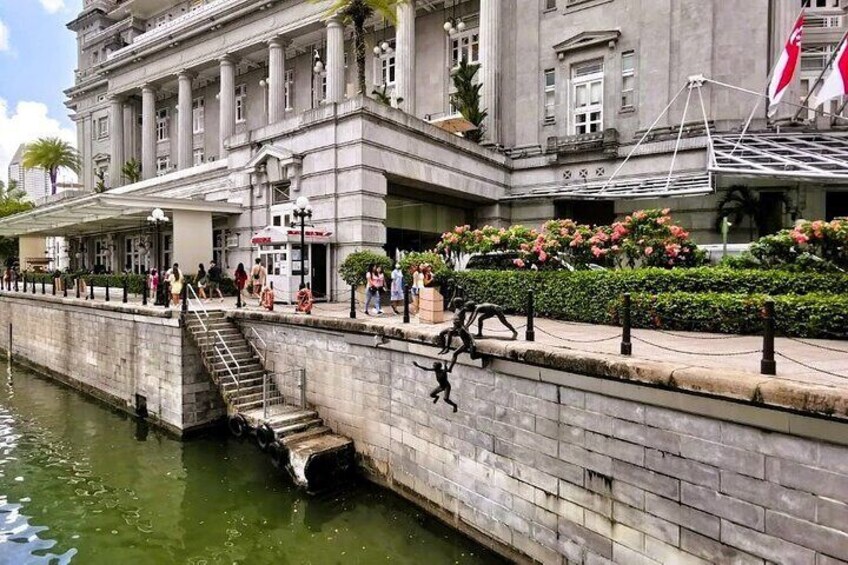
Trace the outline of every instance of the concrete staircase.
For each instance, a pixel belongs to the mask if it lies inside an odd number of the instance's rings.
[[[185,326],[189,334],[201,351],[205,367],[221,392],[228,407],[228,424],[232,433],[238,437],[254,437],[261,450],[269,452],[274,465],[287,470],[297,484],[312,492],[326,489],[334,484],[339,477],[352,469],[354,461],[353,441],[348,438],[334,434],[315,411],[296,405],[282,394],[277,385],[278,379],[294,379],[301,371],[290,371],[281,375],[270,374],[263,363],[264,355],[257,346],[245,337],[238,325],[227,317],[225,311],[207,311],[199,307],[186,314]],[[298,378],[298,385],[303,386],[304,382]]]

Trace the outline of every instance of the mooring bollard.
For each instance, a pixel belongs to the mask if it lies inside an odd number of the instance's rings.
[[[410,323],[410,288],[408,284],[405,284],[403,297],[404,297],[404,306],[403,323],[407,324]]]
[[[80,279],[76,278],[74,282],[75,284],[75,290],[76,298],[79,299],[81,294]]]
[[[143,284],[142,293],[142,305],[147,307],[148,303],[148,287],[146,279]]]
[[[110,285],[107,279],[104,285],[105,293],[105,301],[108,302],[110,301]],[[93,284],[92,282],[92,286],[93,288]]]
[[[28,282],[26,274],[24,274],[23,277],[23,292],[26,293],[27,291],[28,286]]]
[[[535,342],[535,336],[534,322],[535,312],[534,290],[528,291],[527,314],[527,318],[525,334],[525,340],[529,342]]]
[[[46,295],[46,281],[43,277],[41,283],[41,291],[42,295]]]
[[[37,294],[36,281],[34,278],[32,281],[31,290],[33,295]]]
[[[349,316],[352,319],[356,319],[356,285],[351,285],[350,311]]]
[[[774,318],[774,302],[771,300],[767,300],[764,305],[764,330],[761,366],[761,374],[768,375],[776,375],[776,366],[774,348],[775,327]]]
[[[128,277],[125,275],[123,279],[123,291],[122,302],[127,304],[128,300]]]
[[[623,295],[622,331],[620,351],[622,355],[630,356],[632,354],[631,331],[631,296],[628,292]]]
[[[90,300],[94,301],[95,297],[95,283],[93,277],[89,282],[89,290]]]
[[[63,297],[66,298],[68,297],[68,282],[66,278],[60,280],[62,280],[62,287]]]

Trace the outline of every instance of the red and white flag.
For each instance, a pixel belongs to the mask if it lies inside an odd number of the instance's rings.
[[[792,82],[800,58],[804,21],[803,12],[799,17],[786,43],[772,75],[768,90],[768,115],[771,116],[776,112],[777,106],[786,91]]]
[[[848,44],[843,38],[843,40],[831,67],[830,73],[824,81],[815,99],[814,108],[818,107],[827,101],[844,96],[848,93],[848,53],[845,48]]]

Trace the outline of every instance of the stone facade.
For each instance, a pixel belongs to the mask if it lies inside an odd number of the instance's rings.
[[[178,434],[206,426],[225,414],[225,407],[216,387],[203,369],[199,351],[183,333],[178,317],[172,317],[170,312],[155,312],[148,308],[99,305],[74,305],[70,299],[47,297],[17,297],[5,295],[0,298],[0,347],[8,351],[11,330],[13,359],[33,365],[67,383],[130,413],[135,413],[138,406],[137,394],[144,398],[151,420]]]
[[[823,433],[803,437],[776,431],[785,413],[721,400],[707,411],[700,396],[611,381],[496,359],[482,367],[479,362],[457,365],[451,377],[453,398],[461,408],[456,415],[442,402],[433,405],[427,395],[435,385],[432,375],[416,369],[411,362],[432,363],[434,347],[390,339],[377,348],[373,337],[332,330],[268,323],[249,317],[243,321],[264,336],[277,371],[304,366],[307,372],[307,400],[336,432],[352,437],[364,465],[373,475],[456,526],[518,559],[534,559],[543,563],[618,563],[622,564],[737,563],[835,564],[848,562],[848,424],[836,422]]]

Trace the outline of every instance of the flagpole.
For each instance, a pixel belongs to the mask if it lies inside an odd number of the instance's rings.
[[[837,44],[828,62],[813,85],[810,88],[802,104],[802,108],[797,111],[793,119],[797,121],[805,109],[808,109],[808,103],[810,99],[815,91],[823,81],[825,75],[832,65],[839,53],[840,49],[848,36],[848,30],[843,35],[841,40]],[[813,110],[818,114],[818,110]]]

